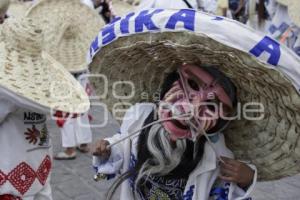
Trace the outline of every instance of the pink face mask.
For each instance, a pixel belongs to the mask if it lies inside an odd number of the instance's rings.
[[[208,73],[204,70],[196,66],[185,64],[179,69],[180,79],[174,82],[172,87],[165,95],[163,99],[160,103],[159,114],[160,119],[165,119],[179,115],[190,113],[191,117],[183,119],[178,118],[170,121],[163,122],[163,126],[170,134],[171,139],[174,140],[185,138],[194,139],[192,138],[200,136],[198,135],[193,135],[189,126],[189,123],[193,123],[198,129],[202,129],[206,132],[215,126],[219,118],[223,116],[227,116],[232,108],[232,102],[220,84]],[[196,121],[200,122],[197,125]]]

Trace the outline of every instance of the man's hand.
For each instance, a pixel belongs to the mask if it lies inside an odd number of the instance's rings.
[[[99,140],[98,139],[94,145],[93,151],[92,152],[94,156],[98,156],[104,159],[108,159],[109,158],[111,153],[111,149],[107,147],[111,144],[106,140],[102,139]]]
[[[221,157],[221,158],[224,162],[223,164],[222,161],[220,165],[221,167],[221,173],[219,177],[223,180],[225,181],[237,183],[239,187],[244,188],[245,188],[251,185],[255,173],[253,169],[252,169],[246,164],[242,162],[229,158],[225,157]]]

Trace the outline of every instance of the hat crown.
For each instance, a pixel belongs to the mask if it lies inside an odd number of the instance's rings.
[[[78,27],[73,25],[70,25],[66,27],[63,33],[63,38],[66,39],[71,39],[76,37],[76,34],[77,36],[79,31],[80,31]]]
[[[14,19],[10,19],[6,22],[8,23],[3,24],[3,35],[5,43],[6,43],[6,47],[10,49],[16,49],[20,52],[34,56],[41,55],[43,42],[44,37],[43,32],[38,26],[33,23],[32,19],[23,19],[19,21]]]

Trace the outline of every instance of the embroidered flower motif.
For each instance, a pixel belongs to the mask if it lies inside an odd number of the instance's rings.
[[[27,127],[27,132],[23,133],[26,135],[26,140],[30,141],[28,142],[33,144],[35,145],[37,143],[38,139],[40,136],[40,131],[37,129],[36,129],[35,125],[32,125],[32,129],[28,128]]]

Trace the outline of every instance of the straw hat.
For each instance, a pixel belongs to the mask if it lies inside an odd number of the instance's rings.
[[[137,4],[133,1],[129,2],[127,1],[123,1],[117,0],[119,1],[113,1],[113,9],[114,13],[118,16],[122,16],[133,11],[134,9],[135,11],[135,7]]]
[[[56,61],[49,55],[42,51],[43,37],[43,31],[29,19],[9,19],[1,26],[0,35],[0,88],[2,95],[6,94],[14,99],[20,97],[25,104],[35,105],[39,108],[48,112],[52,109],[70,113],[83,113],[89,109],[89,100],[83,89],[77,81],[71,76],[69,72],[65,70],[61,64]]]
[[[2,13],[6,13],[8,9],[10,4],[10,0],[1,0],[0,3],[0,11],[1,15]]]
[[[275,0],[279,3],[283,5],[288,7],[288,11],[289,15],[290,16],[292,21],[298,26],[300,27],[300,1],[296,0]]]
[[[74,73],[83,71],[87,69],[86,56],[90,43],[100,29],[105,24],[96,11],[83,4],[78,0],[40,0],[27,12],[26,16],[32,18],[42,24],[46,36],[46,51],[65,66],[67,70]]]
[[[110,110],[114,108],[123,109],[117,104],[126,106],[130,103],[153,100],[153,95],[160,87],[167,73],[177,69],[183,63],[212,65],[216,67],[232,79],[237,87],[239,100],[243,105],[248,102],[258,102],[263,104],[265,110],[263,119],[258,121],[236,120],[228,127],[225,133],[228,144],[238,159],[251,160],[258,168],[260,180],[270,180],[294,174],[300,172],[300,98],[296,90],[300,90],[299,84],[300,76],[300,60],[292,51],[269,38],[256,34],[254,30],[232,20],[201,13],[190,10],[181,11],[171,10],[164,10],[152,16],[151,27],[154,31],[150,31],[144,26],[137,34],[129,27],[138,27],[140,22],[136,18],[139,13],[131,17],[128,23],[128,29],[123,27],[123,30],[127,30],[126,34],[119,33],[120,21],[114,24],[116,37],[104,46],[102,30],[91,46],[90,67],[92,74],[104,74],[108,78],[105,82],[103,78],[92,80],[98,94],[102,102],[107,103]],[[274,48],[278,45],[280,58],[271,61],[269,53],[262,53],[264,48]],[[247,52],[260,53],[259,59]],[[175,19],[179,19],[178,23],[171,21]],[[121,83],[116,81],[128,81],[132,83],[125,82]],[[260,114],[255,112],[253,117]],[[272,55],[272,59],[278,55]],[[109,90],[105,96],[107,87]],[[248,108],[258,108],[251,106]]]
[[[26,12],[30,7],[31,5],[32,7],[33,3],[32,1],[25,2],[17,0],[11,0],[11,3],[9,7],[8,12],[9,16],[12,17],[21,18],[25,16]]]

